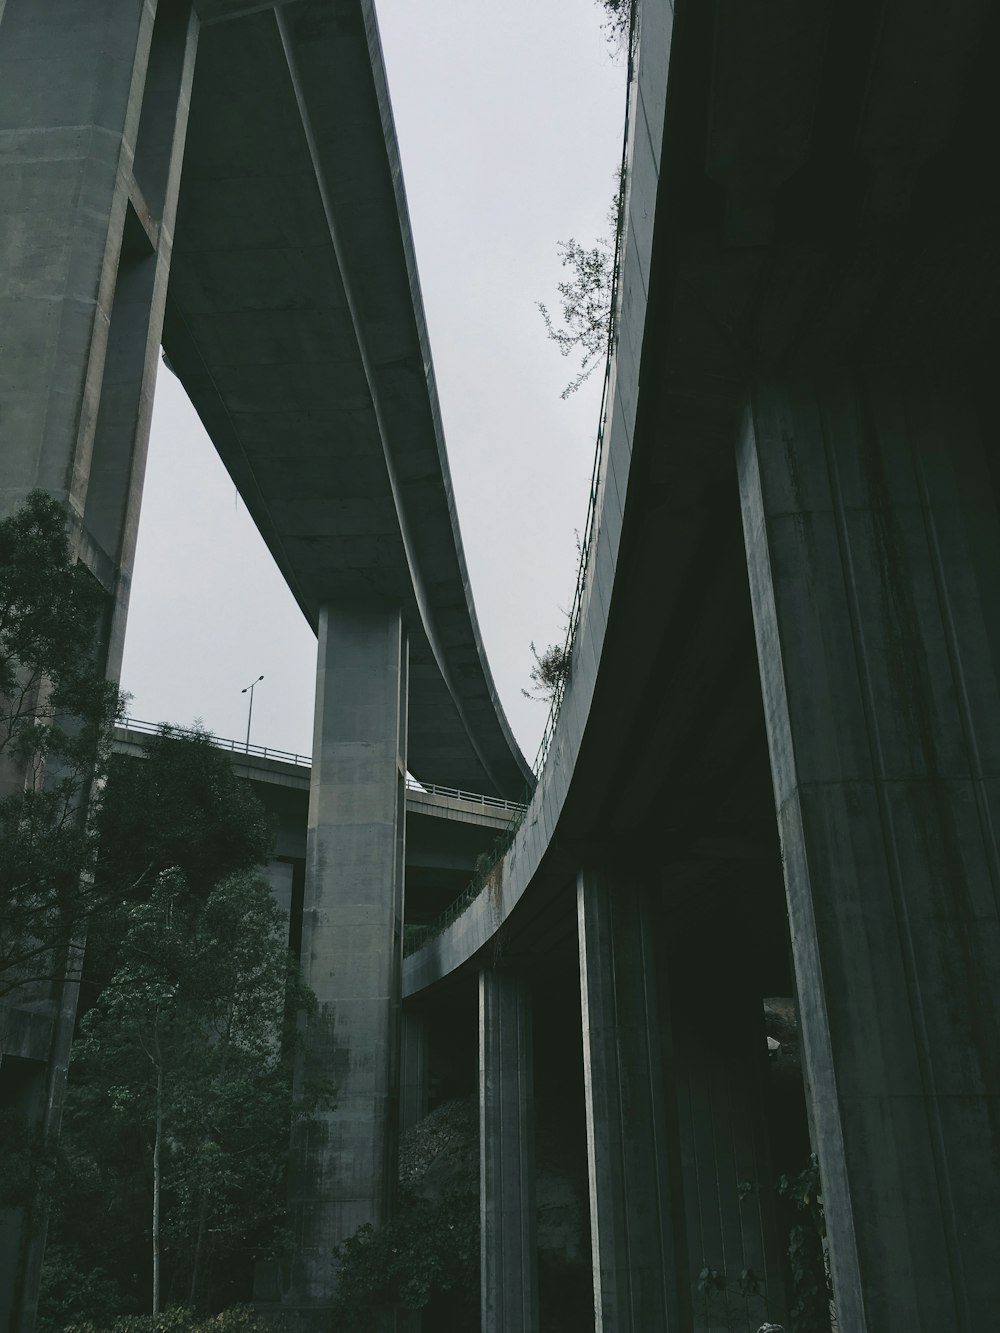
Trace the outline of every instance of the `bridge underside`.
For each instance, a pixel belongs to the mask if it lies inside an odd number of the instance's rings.
[[[530,1095],[537,1134],[556,1113],[575,1129],[574,1189],[590,1235],[598,1328],[755,1328],[767,1317],[783,1323],[796,1296],[768,1183],[819,1155],[836,1308],[842,1329],[977,1327],[1000,1297],[987,1249],[1000,1243],[996,857],[997,627],[993,594],[1000,566],[1000,462],[993,386],[1000,306],[996,159],[998,16],[982,5],[960,4],[946,27],[915,7],[787,7],[643,5],[615,399],[588,595],[550,762],[501,876],[500,906],[484,898],[405,963],[404,996],[446,1046],[450,1013],[478,1007],[481,1114],[499,1135],[512,1099]],[[497,1219],[483,1327],[498,1328],[544,1242],[520,1227],[532,1185],[527,1148],[483,1199]],[[482,979],[499,968],[530,983],[510,998],[509,1079],[494,1076],[497,1001]],[[765,1055],[764,1016],[795,1012],[801,1061]],[[574,1045],[572,1095],[537,1083],[558,1043]],[[519,1065],[525,1010],[534,1010],[534,1092]],[[738,1287],[748,1266],[763,1283],[756,1296]],[[557,991],[579,985],[579,1005],[558,1004]],[[551,1144],[536,1187],[550,1191]]]
[[[120,112],[114,163],[83,154],[84,212],[44,155],[33,164],[64,248],[61,343],[43,321],[30,265],[13,317],[31,353],[1,372],[26,440],[9,495],[37,479],[68,499],[81,520],[80,551],[125,606],[138,491],[131,480],[163,311],[165,344],[321,641],[301,952],[321,1003],[309,1059],[337,1061],[343,1105],[295,1139],[293,1304],[322,1313],[336,1287],[331,1245],[391,1207],[394,1134],[430,1095],[478,1091],[482,1131],[483,1329],[534,1329],[547,1300],[535,1182],[576,1194],[601,1329],[753,1329],[793,1300],[771,1180],[819,1154],[835,1300],[843,1330],[982,1328],[995,1318],[1000,1243],[996,807],[1000,770],[995,592],[1000,575],[995,394],[999,273],[995,133],[1000,16],[969,0],[940,15],[911,5],[641,4],[620,320],[599,514],[568,691],[546,769],[510,852],[479,900],[407,961],[400,1014],[404,773],[510,795],[524,772],[492,704],[456,543],[442,556],[435,537],[455,530],[432,393],[417,392],[427,357],[368,6],[346,1],[200,5],[201,26],[161,0],[159,40],[134,0],[115,0],[116,24],[90,29],[94,75],[85,114]],[[24,73],[34,7],[6,0],[0,42],[23,89],[60,90],[62,65]],[[765,1060],[764,1003],[793,1031],[796,996],[803,1071],[778,1088]],[[171,99],[169,143],[143,136],[145,60],[148,89]],[[175,227],[172,213],[189,91],[192,127]],[[14,228],[38,203],[21,176]],[[44,132],[66,157],[63,107]],[[317,503],[295,489],[299,466],[315,481]],[[80,68],[80,28],[65,30]]]
[[[191,94],[191,110],[163,331],[164,348],[295,596],[313,628],[328,602],[381,602],[402,607],[409,634],[409,761],[412,773],[429,781],[517,798],[530,778],[506,726],[483,654],[460,546],[394,136],[373,16],[363,5],[300,3],[270,7],[202,27]]]

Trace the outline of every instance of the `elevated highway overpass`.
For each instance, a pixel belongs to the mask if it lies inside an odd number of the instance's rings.
[[[292,1144],[293,1264],[274,1297],[320,1319],[336,1282],[331,1245],[390,1206],[400,1070],[462,1063],[481,1105],[483,1329],[538,1327],[533,1126],[553,1105],[576,1153],[592,1251],[596,1327],[609,1330],[752,1328],[794,1302],[770,1180],[812,1144],[819,1157],[835,1303],[842,1330],[986,1328],[997,1305],[1000,1116],[997,870],[997,443],[991,377],[997,351],[996,14],[975,0],[958,0],[947,18],[918,5],[639,4],[618,306],[597,486],[568,684],[526,817],[479,895],[402,961],[405,775],[516,798],[527,770],[506,732],[479,645],[448,486],[373,14],[360,0],[161,5],[115,0],[104,24],[80,20],[36,56],[59,4],[6,0],[0,27],[15,205],[0,204],[18,286],[2,313],[28,350],[0,370],[0,388],[17,427],[4,504],[37,482],[70,501],[81,553],[116,598],[108,662],[122,633],[153,363],[160,335],[320,640],[302,955],[321,1004],[309,1058],[344,1070],[340,1107]],[[767,1080],[762,999],[797,996],[805,1085],[779,1094]],[[47,218],[44,247],[24,231],[23,218]]]

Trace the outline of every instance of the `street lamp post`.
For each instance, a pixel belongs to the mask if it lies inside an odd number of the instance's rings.
[[[249,753],[253,700],[253,693],[257,683],[264,679],[263,673],[253,682],[242,690],[241,693],[249,693],[250,696],[248,714],[248,719],[245,750]]]

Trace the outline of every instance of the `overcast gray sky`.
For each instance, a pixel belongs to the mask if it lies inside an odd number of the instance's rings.
[[[561,640],[575,576],[574,530],[583,527],[599,405],[599,375],[566,402],[558,396],[574,369],[547,339],[535,301],[557,306],[558,242],[572,236],[587,244],[604,235],[620,152],[625,93],[625,64],[606,45],[597,0],[477,0],[464,4],[379,0],[378,13],[462,536],[489,661],[510,723],[530,762],[544,722],[545,706],[521,697],[531,664],[529,645]],[[133,717],[188,725],[198,717],[220,737],[245,737],[248,713],[242,687],[264,673],[255,695],[252,741],[302,753],[311,751],[315,643],[176,379],[160,367],[122,677]]]

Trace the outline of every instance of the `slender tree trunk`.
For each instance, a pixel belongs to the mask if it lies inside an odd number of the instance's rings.
[[[199,1209],[198,1227],[194,1252],[189,1298],[189,1305],[195,1307],[204,1241],[206,1231],[208,1204],[207,1198],[203,1197]]]
[[[153,1194],[152,1217],[152,1314],[157,1315],[160,1311],[160,1238],[161,1150],[163,1126],[163,1079],[162,1064],[157,1064],[155,1133],[153,1151]]]

